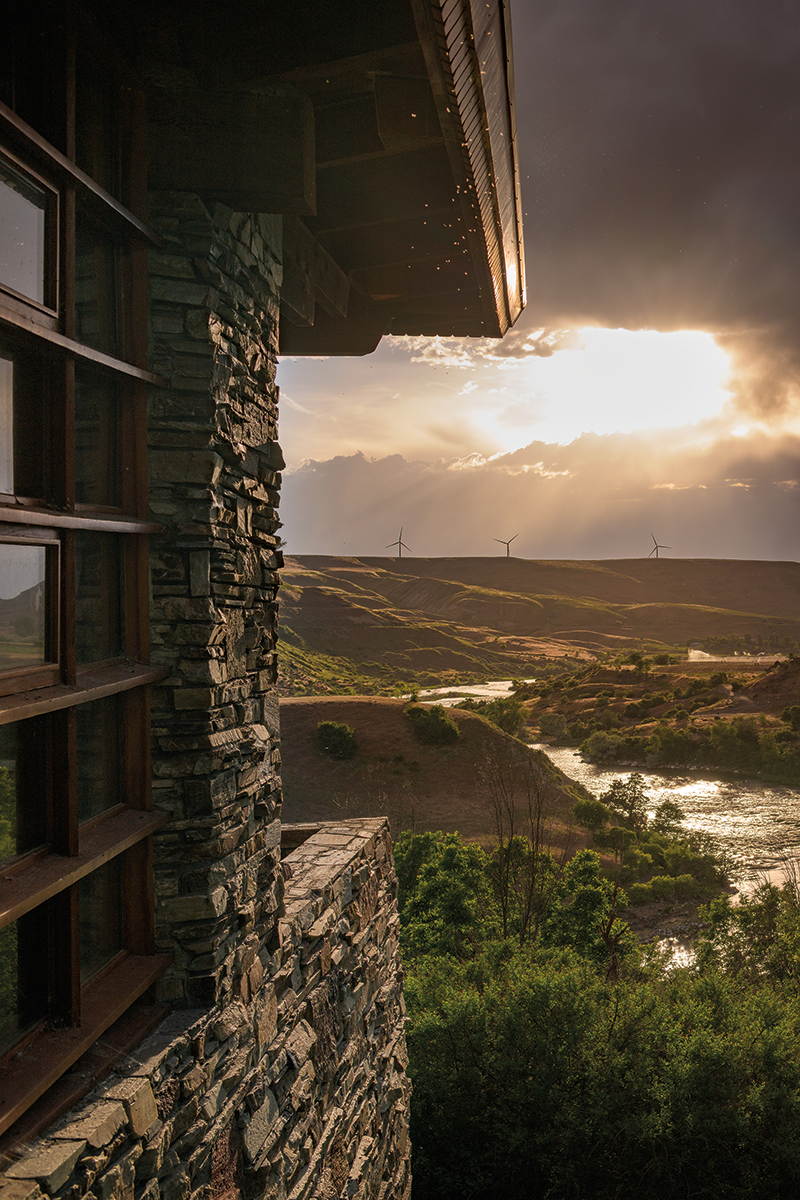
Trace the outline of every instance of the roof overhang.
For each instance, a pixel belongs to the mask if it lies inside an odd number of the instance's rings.
[[[514,113],[510,16],[507,0],[307,0],[302,6],[283,0],[205,8],[168,1],[139,8],[140,32],[152,79],[153,185],[191,190],[243,210],[285,213],[281,352],[293,355],[361,354],[373,349],[383,334],[502,336],[518,317],[526,301]]]

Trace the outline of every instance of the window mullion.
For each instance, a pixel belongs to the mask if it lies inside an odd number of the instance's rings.
[[[76,337],[76,296],[75,291],[76,269],[76,190],[74,185],[69,185],[64,189],[63,202],[63,229],[61,259],[61,302],[60,306],[61,324],[61,332],[73,341]]]
[[[59,764],[59,771],[53,773],[52,819],[53,839],[53,850],[58,854],[72,856],[78,855],[77,781],[77,710],[73,706],[53,715],[54,756],[53,761]]]
[[[61,605],[62,679],[65,684],[75,686],[77,682],[76,631],[76,585],[75,562],[75,532],[70,529],[65,529],[62,534],[61,577]]]
[[[50,903],[52,915],[52,999],[51,1016],[54,1021],[73,1027],[80,1025],[80,930],[79,885],[75,884],[56,895]]]

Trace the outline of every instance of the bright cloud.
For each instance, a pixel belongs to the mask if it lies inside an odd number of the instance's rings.
[[[490,455],[509,452],[536,439],[567,444],[585,432],[606,433],[676,427],[720,416],[727,425],[729,358],[710,333],[613,330],[587,327],[579,330],[513,332],[503,343],[487,339],[386,338],[368,359],[284,360],[278,374],[283,396],[282,438],[290,463],[360,450],[377,457],[395,451],[412,458],[466,457],[478,446]]]

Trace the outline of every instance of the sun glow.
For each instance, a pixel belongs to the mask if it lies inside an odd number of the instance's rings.
[[[687,426],[721,412],[729,397],[724,385],[730,370],[729,358],[708,333],[693,331],[665,333],[589,327],[561,331],[552,339],[522,332],[501,342],[490,339],[386,338],[367,359],[283,360],[279,374],[282,396],[282,434],[296,461],[359,452],[375,456],[398,453],[414,460],[460,459],[476,452],[489,456],[506,453],[537,442],[569,444],[583,433],[612,434]]]
[[[581,347],[562,350],[548,358],[540,358],[528,363],[528,385],[543,405],[535,436],[547,441],[567,442],[586,431],[602,434],[674,427],[693,423],[718,413],[730,397],[724,385],[730,370],[729,358],[708,333],[689,331],[669,333],[588,328],[581,330]]]

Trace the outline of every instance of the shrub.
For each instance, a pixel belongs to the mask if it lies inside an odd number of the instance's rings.
[[[549,737],[559,740],[565,737],[567,730],[567,721],[564,714],[548,712],[542,715],[539,722],[540,734],[545,737]]]
[[[800,705],[795,704],[785,707],[781,714],[781,718],[790,725],[793,730],[800,730]]]
[[[321,749],[333,757],[344,760],[353,758],[358,751],[358,744],[355,738],[354,730],[344,722],[322,721],[317,725],[317,739]]]
[[[461,732],[455,722],[447,715],[446,711],[442,705],[423,706],[411,704],[404,710],[411,723],[414,734],[419,741],[426,744],[437,744],[442,745],[451,744],[458,740]]]
[[[652,898],[657,901],[662,903],[672,901],[675,897],[675,881],[673,877],[660,875],[662,876],[655,876],[650,880],[648,885]]]
[[[498,728],[512,736],[516,736],[522,732],[525,722],[525,710],[521,700],[516,696],[498,697],[492,700],[475,700],[470,698],[456,705],[459,709],[475,711],[488,720]]]
[[[597,831],[609,820],[610,812],[606,805],[594,798],[580,798],[573,807],[573,813],[577,823],[593,832]]]
[[[622,739],[618,735],[596,730],[580,745],[580,751],[590,762],[610,762],[615,760],[619,755],[622,743]]]

